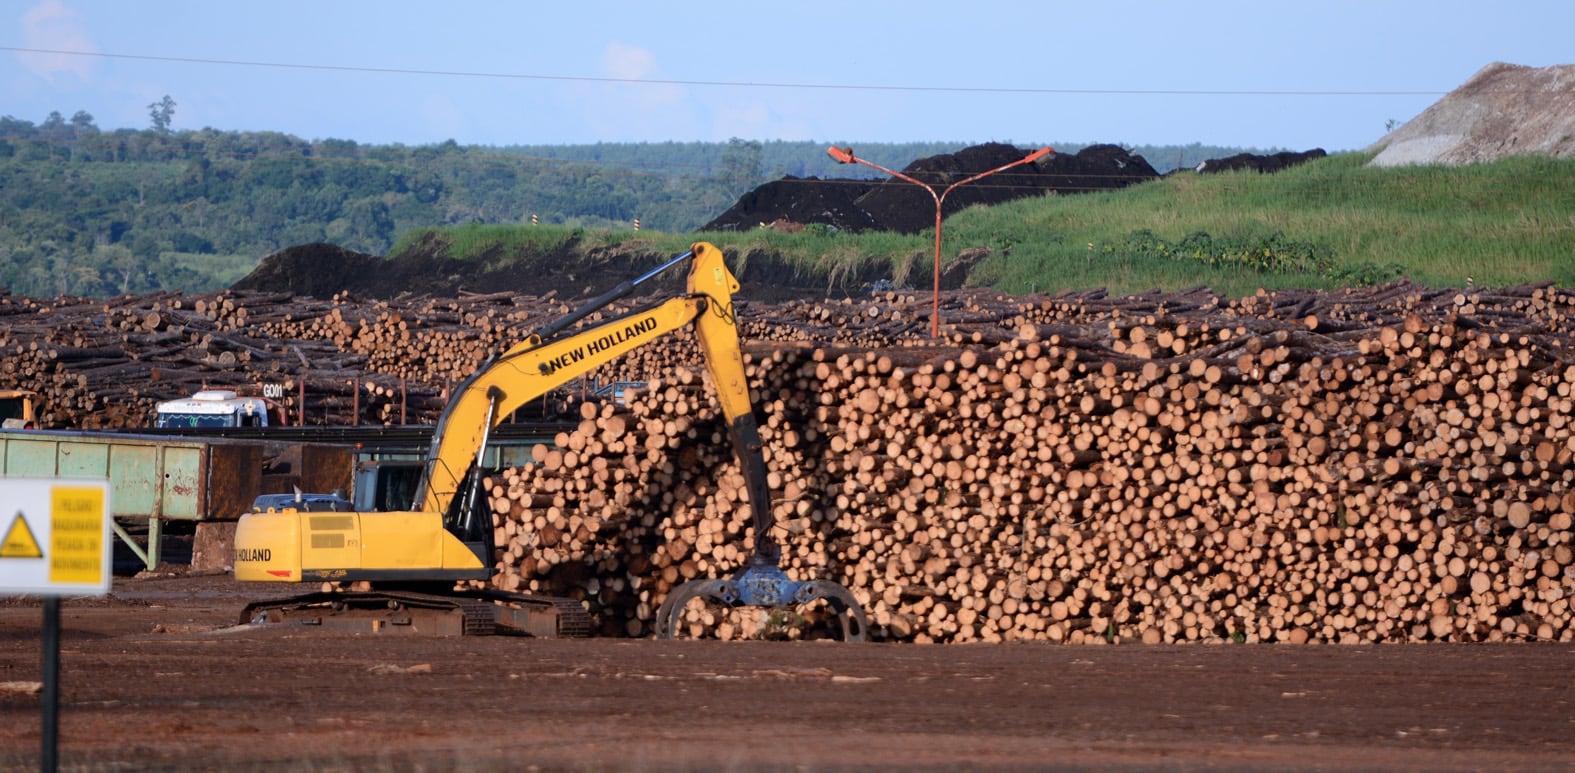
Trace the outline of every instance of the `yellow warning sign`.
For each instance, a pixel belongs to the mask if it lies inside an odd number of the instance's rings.
[[[107,480],[15,477],[0,475],[0,500],[6,510],[0,514],[0,596],[17,594],[67,596],[108,593],[112,580],[112,493]]]
[[[105,492],[102,487],[56,486],[51,493],[52,504],[49,561],[49,581],[65,583],[95,583],[101,581],[103,573]]]
[[[39,558],[43,555],[23,512],[18,511],[0,543],[0,558]]]

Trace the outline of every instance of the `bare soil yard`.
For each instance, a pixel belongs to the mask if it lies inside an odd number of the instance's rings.
[[[175,570],[117,578],[107,599],[67,599],[62,605],[59,763],[63,770],[510,770],[839,769],[1264,770],[1568,770],[1575,762],[1575,650],[1564,644],[1324,646],[1269,645],[1061,646],[1043,644],[943,645],[365,636],[234,625],[243,603],[277,593],[238,584],[226,576]],[[0,606],[0,770],[37,769],[40,756],[41,607],[36,599],[9,599]]]

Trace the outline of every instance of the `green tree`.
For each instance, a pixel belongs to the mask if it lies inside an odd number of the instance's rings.
[[[142,261],[129,247],[118,244],[96,246],[90,259],[94,265],[105,267],[100,271],[100,276],[106,285],[112,285],[119,294],[129,294],[143,290],[147,285],[141,269]]]
[[[94,123],[94,117],[88,112],[79,110],[71,117],[70,122],[74,131],[79,137],[86,133],[90,133],[94,134],[98,133],[98,129]]]
[[[49,147],[49,155],[51,159],[58,157],[64,160],[70,160],[73,132],[71,127],[58,111],[52,111],[40,127],[39,134],[45,138]]]
[[[175,101],[167,93],[160,101],[152,103],[148,106],[150,113],[152,131],[160,134],[169,134],[176,105]]]
[[[395,233],[395,222],[388,207],[384,202],[374,199],[362,199],[348,207],[349,237],[360,242],[362,249],[370,248],[377,251],[385,250],[392,244]]]
[[[730,200],[735,200],[759,185],[762,180],[763,145],[758,141],[748,141],[735,137],[730,139],[721,156],[721,169],[718,176],[723,195]]]

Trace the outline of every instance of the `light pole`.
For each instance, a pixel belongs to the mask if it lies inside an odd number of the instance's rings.
[[[851,148],[840,148],[833,146],[827,149],[828,154],[840,163],[856,163],[865,165],[921,187],[930,193],[935,202],[934,277],[934,289],[932,299],[932,315],[931,338],[939,338],[939,315],[938,300],[940,276],[940,254],[942,234],[942,208],[945,197],[955,188],[1016,166],[1032,162],[1054,152],[1051,147],[1043,147],[1030,153],[1023,158],[1004,165],[969,177],[951,184],[938,194],[933,186],[896,171],[889,169],[855,156]]]

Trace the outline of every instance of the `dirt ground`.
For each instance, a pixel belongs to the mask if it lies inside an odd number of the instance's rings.
[[[61,603],[58,761],[62,770],[736,770],[951,769],[1147,770],[1568,770],[1575,765],[1575,650],[1566,645],[1174,646],[937,645],[623,640],[544,640],[508,637],[428,638],[237,626],[238,610],[249,600],[284,595],[279,589],[242,586],[225,575],[175,571],[116,578],[108,597],[67,599]],[[37,769],[42,749],[42,605],[36,597],[0,600],[0,770]]]

